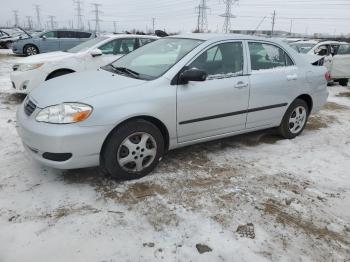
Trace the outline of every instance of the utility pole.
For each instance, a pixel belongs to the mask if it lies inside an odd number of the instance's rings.
[[[33,26],[32,20],[31,16],[26,16],[27,20],[28,29],[31,30],[32,30]]]
[[[292,35],[293,19],[291,19],[290,24],[290,35]]]
[[[197,32],[204,32],[208,31],[208,27],[207,12],[210,8],[207,5],[206,0],[201,0],[197,8],[196,6],[196,12],[198,13],[197,24]]]
[[[49,22],[48,20],[51,29],[54,29],[55,27],[56,22],[55,21],[55,16],[49,15],[51,16],[47,16],[49,17]]]
[[[155,31],[155,18],[152,18],[152,30],[154,34]]]
[[[83,30],[84,30],[83,14],[82,13],[83,10],[82,7],[83,2],[79,0],[73,0],[73,4],[77,5],[76,6],[75,9],[77,12],[76,17],[77,15],[77,28]]]
[[[113,21],[114,33],[117,33],[117,26],[116,21]]]
[[[14,18],[14,22],[15,20],[14,26],[19,26],[19,21],[18,10],[13,10]]]
[[[36,13],[37,25],[37,29],[40,30],[42,29],[41,19],[40,12],[40,6],[38,5],[34,5]]]
[[[100,32],[100,23],[102,20],[100,19],[100,15],[101,11],[98,9],[103,5],[96,3],[92,3],[93,7],[94,5],[94,10],[92,12],[94,13],[95,17],[96,18],[92,20],[95,21],[95,32]]]
[[[274,33],[275,23],[276,15],[276,11],[274,10],[272,18],[272,24],[271,37],[273,37]]]
[[[91,30],[90,21],[88,19],[88,29],[90,33]]]
[[[225,4],[226,8],[225,9],[225,13],[221,15],[220,16],[225,18],[223,26],[223,32],[225,33],[229,33],[231,30],[231,18],[236,18],[236,16],[232,14],[232,6],[236,3],[238,3],[238,0],[223,0]]]

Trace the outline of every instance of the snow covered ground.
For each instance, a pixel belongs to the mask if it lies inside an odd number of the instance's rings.
[[[18,58],[1,50],[0,57],[0,262],[31,261],[109,261],[322,261],[350,261],[350,89],[337,86],[330,87],[331,94],[328,105],[318,114],[311,117],[307,128],[301,136],[293,140],[282,140],[269,131],[255,133],[193,146],[170,152],[154,173],[137,181],[117,182],[104,177],[95,168],[63,172],[38,165],[26,154],[16,133],[15,111],[23,96],[13,95],[9,75],[12,63]]]

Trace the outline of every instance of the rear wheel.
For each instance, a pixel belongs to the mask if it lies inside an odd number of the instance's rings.
[[[150,173],[157,165],[164,153],[164,139],[160,131],[156,126],[149,122],[144,120],[135,120],[123,124],[114,131],[108,139],[101,153],[101,168],[106,171],[115,178],[120,179],[135,179],[140,178]]]
[[[39,53],[39,51],[37,47],[33,45],[26,45],[24,48],[24,54],[28,56],[30,56],[35,55]]]
[[[300,99],[296,99],[289,107],[283,118],[282,122],[278,129],[280,135],[285,138],[290,139],[292,139],[301,134],[305,127],[308,119],[309,113],[309,109],[306,102],[305,101]]]
[[[339,79],[339,84],[342,86],[347,86],[348,84],[349,79]]]

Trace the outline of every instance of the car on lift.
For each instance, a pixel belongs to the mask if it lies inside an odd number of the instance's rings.
[[[10,76],[13,86],[18,93],[28,93],[45,81],[52,79],[56,77],[71,73],[97,69],[112,62],[122,56],[138,48],[158,39],[156,36],[124,34],[114,34],[101,36],[89,40],[66,51],[59,51],[35,55],[24,58],[13,65],[13,71]]]
[[[14,53],[29,56],[34,55],[42,53],[67,50],[79,44],[88,40],[96,37],[95,33],[77,30],[70,30],[63,29],[59,30],[55,30],[47,31],[37,34],[30,35],[24,39],[20,39],[14,42],[11,47]]]
[[[244,35],[224,34],[188,34],[162,38],[125,55],[114,62],[98,70],[73,74],[53,79],[44,83],[29,94],[17,111],[17,128],[25,148],[35,159],[45,165],[61,169],[73,169],[100,165],[100,169],[118,179],[135,179],[146,175],[154,169],[167,151],[188,145],[268,128],[276,128],[281,136],[288,139],[294,138],[303,132],[310,114],[321,109],[327,101],[328,92],[326,79],[328,75],[325,67],[313,66],[286,44],[272,39]]]

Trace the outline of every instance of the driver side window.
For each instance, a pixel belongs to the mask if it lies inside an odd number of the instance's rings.
[[[243,56],[243,47],[242,42],[231,42],[227,43],[223,43],[210,48],[203,53],[192,62],[189,66],[189,68],[196,68],[205,71],[208,75],[208,79],[219,78],[223,78],[237,76],[243,74],[243,65],[244,61]]]
[[[47,32],[44,34],[42,35],[45,36],[47,38],[57,38],[57,32],[55,31],[49,31],[51,32]]]

